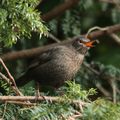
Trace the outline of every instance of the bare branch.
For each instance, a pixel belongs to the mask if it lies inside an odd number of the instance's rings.
[[[33,57],[39,55],[48,49],[54,46],[61,45],[66,45],[70,43],[71,43],[72,40],[76,38],[78,38],[81,36],[77,36],[75,37],[70,40],[66,40],[60,43],[56,43],[49,45],[41,47],[29,49],[28,50],[24,50],[16,52],[12,52],[5,54],[1,56],[0,56],[4,61],[17,60],[15,59],[28,58]],[[91,39],[99,37],[105,35],[105,34],[109,34],[120,31],[120,24],[116,24],[118,25],[109,26],[104,28],[108,28],[107,29],[103,31],[104,30],[100,31],[102,30],[97,30],[89,34],[89,35]]]
[[[7,77],[1,73],[0,74],[3,79],[9,84],[11,85],[9,86],[11,86],[17,95],[22,95],[22,94],[17,87],[15,81],[13,77],[10,73],[8,69],[2,59],[0,57],[0,63],[1,63],[3,67],[6,71],[9,77],[9,80]],[[12,83],[10,83],[10,82],[11,82]]]
[[[36,100],[36,96],[0,96],[0,101],[15,101],[19,102],[24,101],[31,101],[35,102]],[[65,100],[63,99],[62,99],[59,97],[43,96],[45,97],[41,96],[38,96],[37,100],[40,101],[44,101],[45,100],[55,102],[61,102]],[[80,104],[84,106],[85,105],[90,104],[79,100],[72,100],[74,101],[70,101],[75,104]]]
[[[4,107],[2,118],[0,118],[1,119],[3,120],[7,109],[7,102],[5,102]]]
[[[0,62],[5,70],[6,70],[7,73],[9,78],[13,84],[15,87],[16,85],[15,80],[14,79],[10,73],[8,69],[2,59],[0,57]]]
[[[52,34],[50,32],[48,35],[49,38],[53,39],[56,43],[60,43],[61,41]]]
[[[99,76],[101,74],[99,72],[94,69],[88,64],[84,62],[83,61],[83,65],[95,74]]]
[[[54,18],[65,12],[67,10],[76,5],[79,1],[80,0],[70,0],[68,1],[67,1],[60,5],[55,7],[54,9],[42,16],[41,15],[42,20],[47,22],[48,21],[49,21]]]
[[[7,103],[20,105],[25,106],[35,106],[36,104],[37,103],[32,103],[28,102],[30,103],[26,102],[22,101],[23,102],[17,101],[7,101]]]
[[[12,84],[9,78],[8,78],[3,74],[0,72],[0,77],[4,80],[5,80],[6,83],[10,85],[14,92],[18,95],[22,95],[22,94],[19,90],[19,89],[12,85]]]
[[[114,41],[120,45],[120,40],[119,36],[113,33],[108,35],[110,36],[110,37],[114,39]]]
[[[103,94],[103,95],[107,97],[111,97],[110,93],[102,87],[100,83],[98,81],[96,85],[96,86]]]

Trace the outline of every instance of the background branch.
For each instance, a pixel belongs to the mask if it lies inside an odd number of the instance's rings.
[[[76,5],[79,1],[80,0],[70,0],[66,1],[62,4],[59,5],[49,12],[44,15],[41,16],[42,20],[47,22],[47,21],[51,20],[61,14],[65,12],[63,11],[65,11]]]
[[[24,58],[30,58],[38,55],[42,53],[48,49],[54,46],[60,45],[63,44],[61,45],[66,45],[70,43],[71,43],[72,40],[79,37],[80,36],[77,36],[69,40],[66,40],[60,43],[56,43],[49,45],[41,47],[29,49],[20,51],[7,53],[3,55],[0,56],[4,61],[8,61]],[[89,34],[90,38],[93,39],[97,38],[106,34],[109,34],[120,31],[120,24],[115,25],[106,27],[105,26],[105,31],[97,30]]]

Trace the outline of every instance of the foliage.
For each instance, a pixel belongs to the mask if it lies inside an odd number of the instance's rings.
[[[95,101],[91,104],[86,107],[84,113],[83,113],[84,115],[83,120],[119,120],[120,116],[120,112],[119,114],[120,108],[120,103],[114,104],[111,102],[107,100],[99,99]]]
[[[120,104],[114,104],[105,100],[101,99],[99,99],[93,102],[90,102],[90,99],[88,98],[90,95],[94,95],[96,93],[94,89],[90,89],[89,91],[83,90],[81,88],[79,84],[75,84],[74,82],[67,82],[67,86],[65,88],[67,89],[62,89],[64,93],[62,96],[58,95],[61,98],[56,102],[45,101],[40,103],[36,106],[30,107],[21,107],[17,105],[11,104],[7,104],[7,110],[4,117],[7,120],[11,119],[15,119],[24,120],[22,119],[31,120],[39,120],[37,119],[43,120],[47,120],[45,119],[52,120],[61,120],[66,119],[70,116],[74,115],[76,111],[77,111],[83,114],[82,118],[80,118],[78,119],[85,120],[118,120],[118,119],[120,116],[119,112],[120,108]],[[83,106],[83,111],[80,110],[77,103],[75,106],[72,102],[73,99],[77,100],[81,100],[84,102],[86,102],[86,107]],[[1,104],[0,107],[0,116],[2,116],[3,112],[4,104]],[[32,88],[31,91],[32,93]],[[88,102],[90,103],[87,103]]]
[[[82,68],[79,72],[76,77],[76,82],[82,84],[82,87],[87,89],[92,87],[95,88],[96,88],[98,84],[103,88],[99,88],[98,90],[101,94],[101,91],[103,95],[105,93],[100,89],[103,89],[109,93],[111,96],[113,93],[113,86],[114,84],[117,90],[118,88],[118,93],[116,90],[117,96],[116,100],[117,98],[118,102],[120,99],[119,95],[120,96],[119,90],[120,88],[119,86],[120,82],[119,83],[120,79],[120,69],[112,65],[105,65],[99,62],[94,62],[96,61],[92,62],[88,65],[90,65],[90,68],[95,69],[93,70],[97,71],[98,74],[96,74],[92,71],[84,66],[82,66]]]
[[[10,94],[9,93],[9,86],[6,82],[5,84],[5,81],[0,78],[0,95]]]
[[[40,33],[40,38],[42,34],[47,34],[47,29],[43,24],[41,18],[40,20],[40,15],[38,11],[36,10],[35,9],[36,5],[38,4],[39,0],[6,0],[1,0],[0,3],[0,42],[3,42],[5,46],[11,46],[14,42],[15,44],[17,40],[22,38],[25,37],[31,37],[31,31],[35,31]]]
[[[86,101],[88,100],[88,96],[96,94],[96,93],[95,89],[91,88],[91,89],[88,90],[90,91],[82,90],[82,86],[81,88],[80,84],[77,84],[74,82],[67,81],[69,82],[66,82],[68,86],[66,87],[60,87],[62,88],[60,89],[65,91],[65,95],[62,97],[65,99],[70,100],[68,99],[73,100],[71,99],[75,100],[73,99]]]

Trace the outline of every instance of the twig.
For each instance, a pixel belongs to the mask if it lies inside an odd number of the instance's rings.
[[[105,27],[104,28],[97,26],[90,28],[85,36],[87,39],[89,35],[92,31],[97,30],[103,31],[107,31],[107,29],[109,28]]]
[[[119,95],[120,93],[120,91],[117,87],[116,90]]]
[[[112,98],[113,96],[113,103],[116,103],[117,99],[117,95],[116,84],[114,79],[110,79],[111,86],[112,88],[113,94]]]
[[[76,113],[74,115],[70,116],[69,116],[67,120],[76,120],[77,118],[81,118],[83,116],[80,112],[76,111]]]
[[[56,43],[60,43],[61,41],[52,34],[50,32],[48,35],[49,38],[53,39]]]
[[[9,78],[15,87],[16,85],[14,79],[10,73],[8,69],[2,59],[0,57],[0,62],[5,70],[6,70],[7,73]]]
[[[5,80],[6,83],[10,85],[14,92],[18,95],[22,95],[22,94],[19,90],[19,89],[14,86],[12,86],[12,84],[9,78],[8,78],[3,74],[0,72],[0,77]]]
[[[12,85],[10,84],[12,84],[9,78],[8,78],[3,74],[0,72],[0,77],[5,80],[6,83],[8,83],[16,94],[16,95],[20,95],[23,96],[23,95],[19,90],[19,89]],[[27,103],[30,104],[30,102],[28,101],[26,101],[26,105]]]
[[[4,107],[3,114],[1,119],[4,120],[4,117],[6,112],[7,106],[7,102],[5,101]]]
[[[97,81],[96,86],[103,94],[104,95],[107,97],[111,97],[110,93],[102,87],[100,83],[98,82]]]
[[[114,39],[114,41],[118,43],[120,46],[120,40],[119,36],[113,33],[108,35],[110,36],[110,37]]]
[[[27,103],[23,101],[24,102],[16,101],[7,101],[7,103],[14,104],[16,104],[24,106],[35,106],[37,104],[35,103],[28,103],[27,101]]]
[[[83,65],[95,74],[99,76],[100,74],[97,70],[93,69],[90,65],[84,62],[83,61]]]
[[[97,30],[89,34],[90,38],[96,38],[102,36],[106,34],[109,34],[114,33],[120,31],[120,24],[116,24],[116,25],[104,27],[106,28],[103,30]],[[105,31],[105,29],[106,29],[106,30]]]
[[[4,79],[6,83],[11,84],[13,83],[10,83],[10,81],[5,75],[0,72],[0,75],[1,79]]]
[[[82,112],[83,112],[83,108],[81,104],[78,104],[81,111]]]
[[[8,82],[6,83],[10,84],[11,87],[14,88],[15,93],[18,95],[22,95],[23,97],[23,95],[19,90],[16,85],[15,81],[13,77],[10,73],[8,69],[1,58],[0,59],[0,63],[1,63],[3,67],[6,71],[8,75],[9,79],[1,73],[2,74],[0,74],[2,78],[3,78]],[[8,83],[11,82],[13,84]]]

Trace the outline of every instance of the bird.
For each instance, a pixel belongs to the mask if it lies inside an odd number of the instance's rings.
[[[62,86],[67,80],[72,80],[75,76],[78,71],[79,71],[80,67],[83,62],[85,56],[88,50],[92,47],[95,42],[95,40],[91,40],[85,37],[81,36],[79,38],[75,38],[70,44],[66,45],[58,45],[48,49],[41,54],[37,56],[32,61],[29,65],[25,73],[16,80],[16,83],[18,87],[24,86],[26,84],[32,80],[33,80],[37,81],[40,85],[41,86],[48,86],[54,88],[58,88]]]

